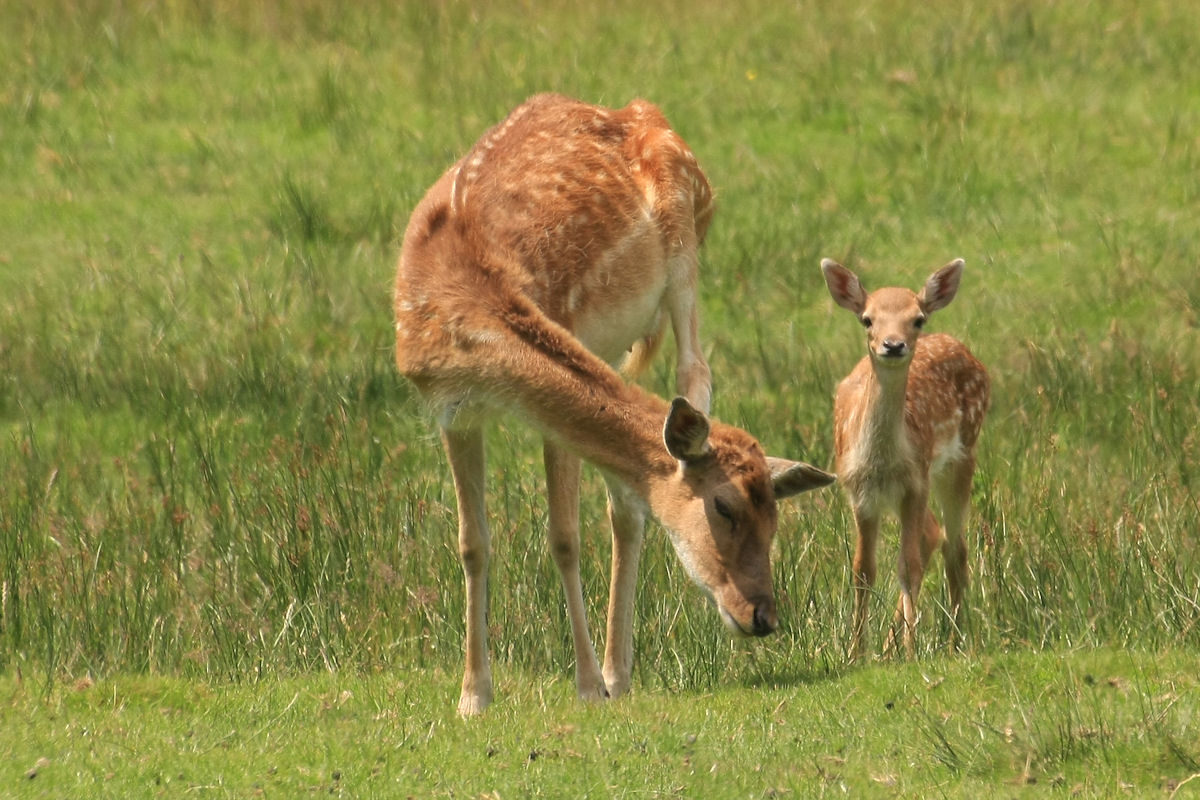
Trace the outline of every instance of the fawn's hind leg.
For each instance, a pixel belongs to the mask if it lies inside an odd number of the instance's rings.
[[[969,510],[972,482],[975,465],[973,457],[949,466],[936,487],[939,503],[941,507],[945,532],[945,539],[942,548],[953,626],[951,631],[950,644],[952,649],[958,646],[965,618],[965,597],[969,582],[968,555],[965,537],[965,523]]]

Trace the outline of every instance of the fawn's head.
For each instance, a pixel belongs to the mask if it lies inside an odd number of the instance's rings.
[[[843,266],[829,259],[822,259],[821,268],[831,295],[837,304],[853,312],[867,331],[869,357],[877,367],[906,367],[910,362],[920,333],[931,313],[948,305],[956,294],[964,265],[963,259],[956,259],[932,274],[919,293],[903,288],[892,287],[882,288],[868,294],[855,274]]]
[[[767,457],[753,436],[735,427],[711,421],[682,397],[675,399],[664,427],[664,444],[678,467],[651,488],[650,508],[666,529],[674,548],[692,580],[713,599],[726,626],[738,634],[762,636],[773,632],[778,624],[771,573],[770,553],[777,526],[777,502],[787,497],[832,483],[836,477],[806,463]]]

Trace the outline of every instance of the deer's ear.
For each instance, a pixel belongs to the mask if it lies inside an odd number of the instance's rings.
[[[924,311],[928,313],[943,308],[951,302],[957,292],[965,262],[960,258],[952,261],[931,275],[917,297]]]
[[[836,476],[807,463],[772,457],[768,457],[767,461],[771,474],[776,500],[781,500],[814,489],[829,485],[836,480]]]
[[[664,426],[663,438],[668,451],[677,460],[685,462],[694,461],[708,454],[710,450],[708,439],[710,428],[708,419],[703,412],[697,409],[684,397],[676,397],[673,401]]]
[[[822,259],[821,264],[821,269],[831,296],[838,305],[849,310],[859,316],[864,311],[867,296],[866,292],[858,278],[854,273],[840,264],[830,259]]]

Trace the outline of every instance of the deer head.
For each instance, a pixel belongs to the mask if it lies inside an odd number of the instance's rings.
[[[917,340],[930,314],[948,305],[957,292],[964,264],[962,259],[954,260],[931,275],[919,294],[903,288],[888,287],[868,294],[856,275],[852,271],[829,259],[823,259],[821,267],[831,295],[837,304],[855,314],[866,329],[869,355],[877,368],[906,367],[910,363]]]
[[[836,476],[805,463],[767,457],[752,436],[731,426],[714,423],[682,397],[674,399],[664,429],[664,444],[678,466],[666,479],[651,487],[651,508],[663,524],[680,559],[692,580],[713,599],[723,621],[735,634],[764,636],[778,627],[769,556],[777,526],[776,501],[832,483]]]

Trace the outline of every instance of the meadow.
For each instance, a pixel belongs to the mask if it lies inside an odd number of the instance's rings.
[[[521,797],[1027,796],[1197,796],[1200,792],[1200,146],[1200,5],[1154,0],[1075,4],[1022,0],[686,3],[449,2],[17,2],[0,13],[0,644],[0,797],[276,796]],[[489,433],[493,548],[491,621],[498,703],[477,721],[455,717],[463,625],[453,488],[429,414],[392,365],[391,280],[407,215],[427,188],[484,131],[528,95],[549,89],[615,107],[641,96],[658,103],[705,167],[720,204],[701,263],[702,334],[715,378],[714,416],[752,431],[770,452],[832,466],[832,388],[862,354],[862,332],[829,298],[817,264],[836,257],[869,283],[913,286],[955,256],[967,260],[962,290],[931,326],[963,338],[991,371],[994,397],[981,442],[968,540],[972,578],[965,653],[947,656],[943,584],[935,568],[924,589],[918,659],[848,664],[851,518],[839,491],[813,492],[784,506],[774,561],[782,629],[764,641],[732,641],[657,529],[648,533],[638,597],[634,694],[598,708],[575,701],[569,631],[556,572],[546,548],[538,439],[512,422]],[[583,576],[594,636],[602,638],[609,555],[600,476],[585,469]],[[884,536],[872,642],[878,647],[895,601],[894,530]],[[674,384],[669,354],[644,381],[662,395]]]

